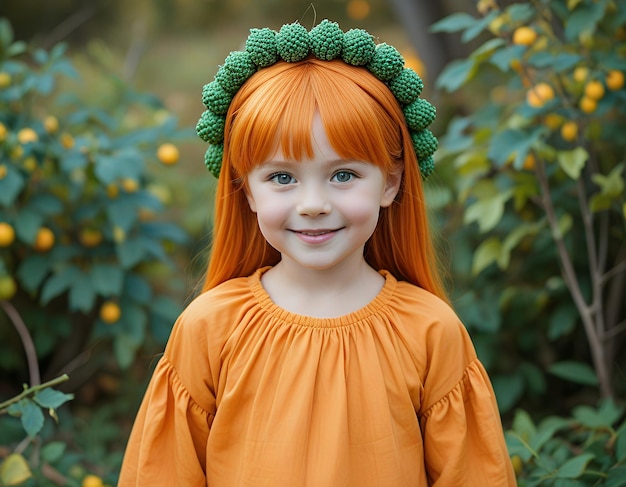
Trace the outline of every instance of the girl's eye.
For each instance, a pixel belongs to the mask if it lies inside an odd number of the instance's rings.
[[[354,173],[347,171],[339,171],[333,175],[333,180],[340,183],[343,183],[351,181],[355,176]]]
[[[286,173],[276,173],[272,175],[271,175],[269,179],[271,181],[277,184],[282,185],[292,184],[295,183],[295,178],[294,178],[290,175]]]

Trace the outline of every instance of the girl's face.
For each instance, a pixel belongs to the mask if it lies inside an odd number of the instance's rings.
[[[365,262],[363,255],[364,246],[376,228],[380,208],[391,205],[398,191],[401,174],[384,175],[379,167],[371,163],[341,158],[331,146],[318,114],[313,119],[312,134],[314,153],[312,158],[299,161],[287,160],[279,149],[269,160],[258,166],[248,174],[246,194],[251,210],[256,213],[260,230],[269,244],[281,253],[281,265],[289,265],[315,270],[327,270],[333,268],[349,269],[351,265],[360,266]]]

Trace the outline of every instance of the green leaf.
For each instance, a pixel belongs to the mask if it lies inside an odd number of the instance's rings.
[[[626,458],[626,423],[624,423],[620,429],[619,428],[617,439],[615,443],[615,452],[618,462],[623,462]]]
[[[45,283],[42,289],[40,301],[44,305],[70,288],[76,280],[80,278],[81,272],[76,266],[70,265],[60,270],[49,278]]]
[[[569,151],[561,151],[557,152],[557,160],[560,166],[569,177],[574,180],[578,180],[587,160],[588,160],[589,156],[588,152],[583,147],[579,147]]]
[[[563,361],[552,364],[548,369],[548,372],[560,378],[573,382],[585,385],[594,386],[598,386],[598,379],[593,369],[588,365],[584,363],[572,361]]]
[[[21,262],[18,268],[17,275],[22,286],[28,291],[33,292],[37,289],[49,272],[54,262],[48,255],[31,255]]]
[[[525,159],[532,147],[539,139],[546,129],[542,126],[538,126],[530,131],[516,128],[509,128],[495,134],[490,143],[488,154],[489,159],[495,162],[498,166],[503,167],[514,155],[514,160],[513,164],[516,169],[522,169]]]
[[[559,306],[551,316],[548,325],[548,338],[553,341],[563,336],[568,335],[575,329],[576,322],[579,316],[577,310],[569,304]]]
[[[33,398],[35,402],[44,408],[51,409],[57,409],[66,402],[71,400],[74,398],[73,394],[67,394],[57,390],[50,388],[46,388],[36,392]]]
[[[592,34],[595,29],[598,22],[602,17],[606,6],[604,2],[584,2],[575,9],[565,20],[565,35],[567,40],[571,42],[577,40],[578,36],[584,33]]]
[[[516,410],[512,425],[512,429],[523,439],[526,441],[535,436],[536,432],[536,427],[532,419],[528,413],[521,409]]]
[[[69,306],[70,310],[77,310],[86,313],[90,311],[94,306],[96,295],[92,282],[89,276],[81,272],[80,274],[74,282],[69,291]]]
[[[500,241],[497,237],[493,236],[482,242],[475,251],[472,264],[472,274],[477,275],[490,265],[498,261],[500,257],[502,246]]]
[[[510,199],[512,192],[508,190],[486,197],[480,199],[472,204],[465,210],[464,219],[464,223],[469,224],[473,222],[478,223],[479,231],[483,233],[493,229],[500,221],[503,215],[506,202]]]
[[[127,296],[136,301],[143,304],[147,304],[153,297],[152,290],[147,280],[138,274],[128,273],[125,276],[123,288],[123,295]]]
[[[11,44],[7,50],[7,56],[9,57],[13,57],[18,56],[26,52],[28,48],[28,44],[26,42],[22,41],[17,41],[12,44]]]
[[[573,479],[578,478],[583,474],[589,462],[594,458],[594,454],[586,453],[588,454],[583,454],[568,460],[559,468],[556,477],[559,478]]]
[[[559,218],[557,223],[557,227],[555,231],[557,238],[561,238],[566,235],[571,228],[573,224],[573,219],[569,213],[565,213]]]
[[[32,477],[32,473],[26,460],[20,453],[12,453],[6,457],[0,466],[0,485],[9,486],[19,485]]]
[[[8,46],[13,42],[14,36],[13,30],[10,22],[5,18],[0,18],[0,45],[4,46]]]
[[[15,227],[16,233],[20,240],[32,244],[34,243],[39,229],[43,224],[43,219],[42,215],[32,209],[24,208],[19,212],[18,217],[15,223]]]
[[[538,425],[536,433],[529,442],[531,447],[536,451],[540,451],[543,446],[553,437],[556,432],[570,426],[571,422],[564,418],[553,416],[555,417],[549,417],[545,419]]]
[[[522,396],[524,391],[524,382],[523,377],[519,374],[509,374],[505,375],[498,375],[493,378],[492,383],[500,412],[505,412],[510,410]]]
[[[44,423],[44,416],[40,408],[33,402],[30,400],[26,399],[21,401],[21,422],[24,429],[31,438],[35,437],[43,427]]]
[[[467,59],[460,59],[450,62],[442,71],[436,81],[436,88],[450,92],[454,92],[473,77],[476,69],[475,62],[471,57]]]
[[[66,448],[66,444],[62,442],[57,441],[46,444],[42,449],[42,456],[44,460],[48,463],[53,464],[62,458],[65,452]]]
[[[497,50],[491,57],[488,61],[504,72],[507,72],[511,70],[511,62],[515,59],[520,59],[526,49],[526,46],[518,45],[512,45],[506,47],[502,49]]]
[[[110,264],[95,264],[90,271],[91,278],[94,289],[99,294],[106,297],[113,296],[118,296],[121,294],[124,280],[124,272],[120,267]]]
[[[111,202],[111,203],[107,205],[107,215],[112,225],[119,227],[125,232],[129,231],[137,220],[138,215],[133,204],[126,198],[121,198]]]
[[[506,13],[510,19],[512,23],[525,23],[529,20],[534,16],[536,11],[534,7],[531,3],[515,3],[506,9]]]
[[[122,305],[122,326],[124,330],[124,334],[128,340],[132,342],[137,348],[144,342],[147,322],[147,315],[143,308],[126,300]]]
[[[430,32],[444,32],[451,33],[460,31],[468,28],[476,24],[478,20],[470,15],[465,13],[456,13],[451,15],[450,15],[435,23],[430,28]]]
[[[485,30],[495,17],[497,17],[499,12],[493,9],[489,14],[479,20],[475,21],[471,26],[470,24],[460,38],[463,43],[468,43],[474,39]],[[496,40],[501,40],[499,39],[493,39]]]
[[[137,345],[132,338],[124,334],[118,334],[115,338],[113,345],[114,345],[114,352],[119,365],[122,369],[126,369],[133,363],[137,349]]]
[[[624,163],[618,165],[608,174],[606,176],[598,173],[592,175],[591,178],[594,183],[600,187],[601,194],[609,198],[618,198],[623,196],[624,188],[624,180],[622,174]]]
[[[0,206],[9,207],[13,205],[14,201],[23,189],[25,185],[24,179],[20,173],[10,165],[4,165],[7,171],[5,177],[0,180]]]
[[[51,194],[43,193],[32,195],[28,203],[28,208],[41,215],[57,215],[63,212],[63,203],[60,198]]]
[[[604,487],[626,487],[626,466],[616,466],[608,470],[608,475],[606,481],[601,485]]]
[[[618,408],[613,401],[607,400],[602,403],[599,409],[595,409],[589,406],[583,405],[574,408],[572,415],[580,424],[588,428],[595,429],[609,429],[621,416],[624,408]]]
[[[495,38],[487,41],[474,51],[472,52],[471,57],[478,61],[489,59],[491,53],[498,48],[506,45],[505,41],[500,38]]]
[[[139,240],[135,239],[131,239],[116,245],[116,253],[122,267],[126,269],[132,268],[144,258],[145,254],[143,246]]]
[[[582,55],[563,53],[555,55],[549,52],[542,51],[532,55],[528,61],[529,64],[538,68],[551,68],[558,72],[560,72],[571,69],[582,61]]]

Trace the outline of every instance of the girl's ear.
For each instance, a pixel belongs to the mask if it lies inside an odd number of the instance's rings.
[[[247,200],[249,206],[252,212],[255,213],[257,212],[256,205],[256,203],[254,199],[246,185],[245,184],[243,190]]]
[[[381,207],[387,207],[391,205],[395,199],[398,193],[401,183],[403,174],[403,170],[400,166],[390,172],[387,176],[384,191],[381,200]]]

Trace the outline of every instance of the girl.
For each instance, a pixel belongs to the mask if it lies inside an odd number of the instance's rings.
[[[219,174],[212,253],[203,291],[180,316],[151,380],[131,434],[120,477],[119,486],[303,486],[307,487],[508,486],[515,484],[492,387],[462,324],[446,302],[428,229],[421,181],[431,170],[436,141],[426,128],[434,117],[434,108],[420,97],[421,79],[406,67],[394,47],[375,43],[362,29],[342,32],[335,23],[324,21],[310,32],[297,23],[284,26],[280,31],[252,30],[244,51],[232,53],[202,93],[207,110],[198,123],[199,136],[211,143],[205,161],[214,174]]]

